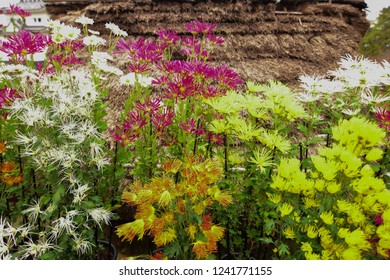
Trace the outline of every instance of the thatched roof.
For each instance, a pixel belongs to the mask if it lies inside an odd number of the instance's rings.
[[[347,54],[357,55],[357,46],[361,38],[369,26],[364,13],[361,8],[348,4],[322,3],[316,3],[321,1],[293,1],[296,5],[275,11],[275,7],[260,0],[212,1],[208,0],[189,2],[181,0],[101,0],[100,3],[86,5],[81,8],[73,5],[68,5],[64,8],[47,5],[48,12],[55,18],[72,21],[81,14],[85,14],[95,20],[94,29],[105,32],[104,23],[109,22],[114,22],[133,36],[153,36],[156,29],[164,27],[184,32],[182,28],[183,24],[196,18],[217,24],[216,32],[224,37],[226,43],[216,51],[215,59],[222,61],[237,69],[243,78],[263,82],[269,79],[276,79],[292,84],[302,73],[315,74],[324,74],[326,70],[334,67],[342,55]],[[339,1],[332,0],[332,2],[353,2],[360,3],[365,1],[353,1],[349,0]],[[113,3],[107,4],[102,3],[109,1]]]

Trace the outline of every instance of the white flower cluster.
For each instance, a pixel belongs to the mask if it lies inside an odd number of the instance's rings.
[[[9,108],[12,117],[24,125],[36,134],[17,132],[15,143],[23,146],[23,156],[33,156],[37,169],[46,169],[49,165],[60,166],[62,174],[66,174],[82,166],[94,164],[99,170],[110,162],[105,158],[102,150],[96,142],[101,137],[94,120],[94,108],[100,97],[89,74],[81,70],[73,70],[62,75],[52,76],[45,76],[36,83],[38,89],[34,95],[16,99]],[[79,147],[88,143],[91,147],[83,152]],[[56,131],[55,136],[50,138],[48,131]]]
[[[120,82],[122,85],[129,86],[134,86],[137,82],[142,87],[149,87],[152,83],[154,79],[152,77],[148,77],[143,75],[131,72],[131,73],[125,75],[121,77],[120,78]]]
[[[108,54],[109,53],[103,52],[94,51],[92,54],[91,59],[91,63],[96,66],[99,70],[104,71],[102,72],[113,74],[119,76],[123,75],[123,73],[119,68],[109,65],[108,62],[113,60],[113,57]]]
[[[119,28],[120,27],[113,23],[107,23],[106,22],[105,27],[108,29],[116,36],[124,37],[128,36],[128,33],[125,31]]]
[[[326,108],[340,112],[345,115],[353,116],[361,112],[364,107],[368,108],[368,110],[375,111],[378,104],[390,101],[390,97],[380,88],[390,86],[390,64],[386,60],[382,63],[375,62],[362,57],[354,58],[348,55],[342,58],[339,64],[339,68],[328,72],[328,77],[313,77],[305,75],[300,77],[301,87],[304,90],[296,95],[296,99],[305,103],[309,103],[319,101]]]
[[[63,43],[66,41],[73,41],[79,38],[81,33],[81,31],[79,28],[67,25],[64,24],[57,20],[51,20],[48,22],[48,26],[51,30],[51,34],[52,40],[56,43]]]

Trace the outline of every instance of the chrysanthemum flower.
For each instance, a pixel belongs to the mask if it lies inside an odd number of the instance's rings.
[[[9,8],[10,8],[7,12],[8,15],[15,16],[15,15],[19,16],[23,18],[25,18],[32,15],[31,14],[31,13],[23,9],[16,5],[12,4],[10,4]]]
[[[26,30],[22,30],[18,32],[11,35],[7,36],[7,40],[0,42],[0,50],[8,55],[13,60],[15,56],[15,62],[25,62],[27,58],[27,55],[33,55],[31,54],[42,53],[46,48],[46,47],[52,43],[52,41],[50,37],[44,34],[39,33],[33,34]]]
[[[283,203],[281,207],[279,209],[281,216],[282,217],[283,217],[290,214],[293,210],[294,208],[291,204],[287,203]]]
[[[199,33],[207,34],[213,31],[216,26],[216,24],[213,24],[198,20],[198,19],[195,20],[188,23],[184,26],[186,30],[194,35],[201,34]]]
[[[211,253],[208,242],[202,241],[203,240],[199,240],[195,242],[194,241],[192,250],[195,254],[196,259],[207,259],[207,258]]]
[[[170,243],[176,239],[177,238],[175,230],[172,228],[168,228],[164,230],[164,231],[156,233],[154,237],[153,242],[157,245],[155,246],[161,247],[166,245]]]
[[[94,22],[94,20],[85,16],[86,15],[83,15],[79,17],[74,21],[77,23],[79,23],[83,25],[92,25]]]

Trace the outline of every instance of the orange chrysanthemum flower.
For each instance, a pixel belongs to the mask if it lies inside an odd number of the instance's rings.
[[[221,240],[224,234],[224,228],[216,225],[212,225],[210,229],[211,230],[203,231],[203,233],[205,236],[209,241],[213,241],[215,242]]]
[[[211,253],[209,246],[210,245],[206,242],[200,240],[193,243],[193,247],[192,250],[195,254],[196,259],[207,259],[207,258]]]
[[[182,165],[182,162],[180,160],[176,159],[173,160],[169,159],[163,164],[162,169],[167,173],[177,173]]]
[[[154,238],[153,241],[158,247],[162,247],[170,243],[176,239],[176,233],[174,229],[172,228],[168,228],[162,232],[157,233]]]
[[[190,240],[195,240],[195,235],[198,231],[196,226],[195,225],[191,225],[189,226],[185,229],[186,231],[186,232],[190,238]]]
[[[14,171],[14,163],[12,162],[5,162],[1,163],[0,167],[0,171],[3,173],[12,173],[10,172]]]
[[[127,240],[131,242],[136,237],[134,236],[138,236],[138,240],[142,239],[145,232],[144,226],[145,224],[143,219],[137,219],[135,221],[118,226],[116,232],[119,237],[123,237],[121,241]]]
[[[168,260],[168,258],[163,256],[163,252],[161,251],[159,251],[153,254],[153,255],[149,257],[149,260]]]
[[[213,224],[212,221],[211,214],[206,214],[202,216],[202,224],[201,226],[203,231],[205,231],[210,230]]]
[[[0,142],[0,154],[4,154],[6,149],[6,143],[4,142]]]

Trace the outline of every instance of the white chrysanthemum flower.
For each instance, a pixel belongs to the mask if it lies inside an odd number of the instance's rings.
[[[98,170],[100,170],[106,166],[110,164],[110,163],[109,159],[106,158],[102,156],[96,156],[92,158],[91,163],[96,165],[96,168],[97,166]]]
[[[45,109],[39,106],[35,107],[28,107],[30,106],[23,108],[25,109],[22,113],[21,115],[17,116],[20,121],[24,124],[28,126],[33,126],[40,122],[46,123],[48,119],[48,117],[47,113]]]
[[[92,25],[94,24],[94,20],[85,16],[86,15],[82,15],[82,16],[76,19],[75,22],[78,23],[82,24],[83,25]]]
[[[34,203],[28,208],[27,209],[22,211],[23,214],[27,214],[30,216],[28,216],[31,221],[35,222],[40,214],[44,213],[45,212],[41,210],[40,201],[38,200],[39,201],[34,201]]]
[[[71,201],[75,204],[80,204],[87,196],[86,192],[90,190],[90,189],[86,183],[85,185],[79,186],[78,187],[73,189],[71,192],[74,196],[73,201]]]
[[[136,81],[136,77],[135,73],[132,72],[132,73],[127,74],[121,77],[120,78],[120,83],[123,85],[129,86],[129,85],[133,86],[134,85]]]
[[[71,40],[71,41],[76,39],[80,36],[81,32],[81,31],[79,28],[71,26],[65,25],[64,25],[60,27],[59,34],[60,34],[67,40]]]
[[[74,231],[76,227],[76,226],[73,221],[73,217],[68,215],[65,217],[61,217],[53,221],[52,224],[51,238],[55,240],[62,235],[62,234],[65,230],[67,233],[68,234],[72,234]]]
[[[154,79],[151,77],[144,76],[142,75],[138,75],[138,80],[139,84],[143,87],[149,87],[152,83]]]
[[[25,259],[31,257],[34,259],[41,256],[43,254],[52,249],[57,250],[59,248],[55,245],[48,242],[50,241],[39,240],[37,244],[35,243],[31,240],[27,241],[29,242],[26,242],[21,251],[23,252],[22,259]]]
[[[47,26],[50,28],[54,29],[58,29],[62,26],[60,25],[64,25],[58,20],[50,20],[47,22]]]
[[[106,44],[106,40],[102,38],[95,35],[91,35],[83,38],[83,41],[84,45],[89,46],[95,46],[104,45]]]
[[[34,145],[35,145],[38,140],[37,136],[33,136],[29,135],[27,136],[23,134],[19,131],[16,131],[16,136],[14,139],[14,143],[18,145],[21,145],[25,147],[25,149],[29,149]]]
[[[374,105],[385,102],[390,100],[390,96],[382,95],[375,96],[371,91],[365,91],[367,92],[363,92],[361,96],[363,105],[364,104],[372,104]]]
[[[107,226],[110,222],[110,220],[113,215],[111,212],[103,208],[94,208],[96,209],[92,209],[88,210],[88,213],[91,218],[100,226],[101,226],[101,223],[105,223]]]
[[[96,65],[98,69],[106,73],[113,74],[118,76],[122,76],[123,75],[123,71],[116,67],[112,66],[109,65],[104,63],[101,63]]]
[[[147,87],[151,85],[154,79],[151,77],[149,77],[138,74],[132,72],[130,73],[125,75],[120,78],[120,83],[123,85],[129,86],[129,85],[133,86],[137,81],[142,87]]]
[[[359,109],[345,109],[341,111],[343,114],[351,116],[354,116],[360,113],[361,110]]]
[[[4,243],[1,239],[0,246],[0,259],[4,260],[4,256],[5,257],[9,255],[10,248],[8,243]]]
[[[85,239],[82,238],[78,236],[73,236],[73,239],[75,243],[78,254],[84,254],[88,253],[92,251],[92,247],[95,245]]]
[[[128,36],[128,33],[125,31],[119,28],[119,26],[113,23],[106,23],[105,26],[108,29],[116,36],[119,36],[123,37]]]
[[[315,95],[311,92],[304,92],[297,94],[296,99],[302,102],[308,103],[316,101],[321,99],[323,96],[320,94]]]
[[[113,57],[106,52],[102,52],[94,51],[92,54],[91,59],[91,63],[95,65],[104,64],[106,64],[108,60],[113,60]]]

